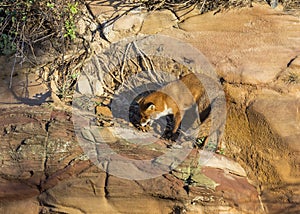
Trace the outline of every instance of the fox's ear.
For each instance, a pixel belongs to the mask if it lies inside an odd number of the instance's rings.
[[[136,101],[139,105],[144,99],[144,97],[141,97],[137,99]]]
[[[148,103],[147,106],[147,110],[155,110],[156,107],[155,106],[153,103]]]

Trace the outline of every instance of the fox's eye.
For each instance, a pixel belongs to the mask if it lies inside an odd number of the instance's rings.
[[[147,106],[147,110],[155,110],[155,105],[152,103],[148,103]]]

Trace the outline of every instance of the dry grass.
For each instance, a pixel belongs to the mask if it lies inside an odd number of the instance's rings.
[[[286,83],[291,84],[299,84],[300,82],[300,74],[294,71],[290,71],[285,77],[284,79]]]
[[[300,0],[220,0],[216,1],[208,0],[155,0],[126,0],[123,4],[135,6],[145,7],[149,10],[170,9],[176,11],[186,9],[191,9],[198,8],[200,13],[204,13],[220,9],[226,9],[235,7],[239,7],[250,6],[254,3],[267,3],[272,6],[276,1],[281,4],[288,9],[296,8],[300,9]]]

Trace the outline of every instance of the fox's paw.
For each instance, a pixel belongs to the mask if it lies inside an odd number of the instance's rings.
[[[139,130],[141,130],[143,132],[148,132],[150,130],[150,126],[148,125],[146,126],[139,126]]]

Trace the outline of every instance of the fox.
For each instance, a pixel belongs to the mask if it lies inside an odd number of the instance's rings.
[[[169,115],[173,115],[174,125],[172,130],[172,134],[175,134],[179,128],[183,117],[186,110],[190,109],[195,104],[199,105],[201,100],[205,95],[205,90],[201,82],[195,73],[191,73],[184,76],[177,80],[171,82],[161,88],[138,100],[140,117],[140,126],[145,127],[148,125],[152,125],[153,121],[158,119],[161,117]]]

